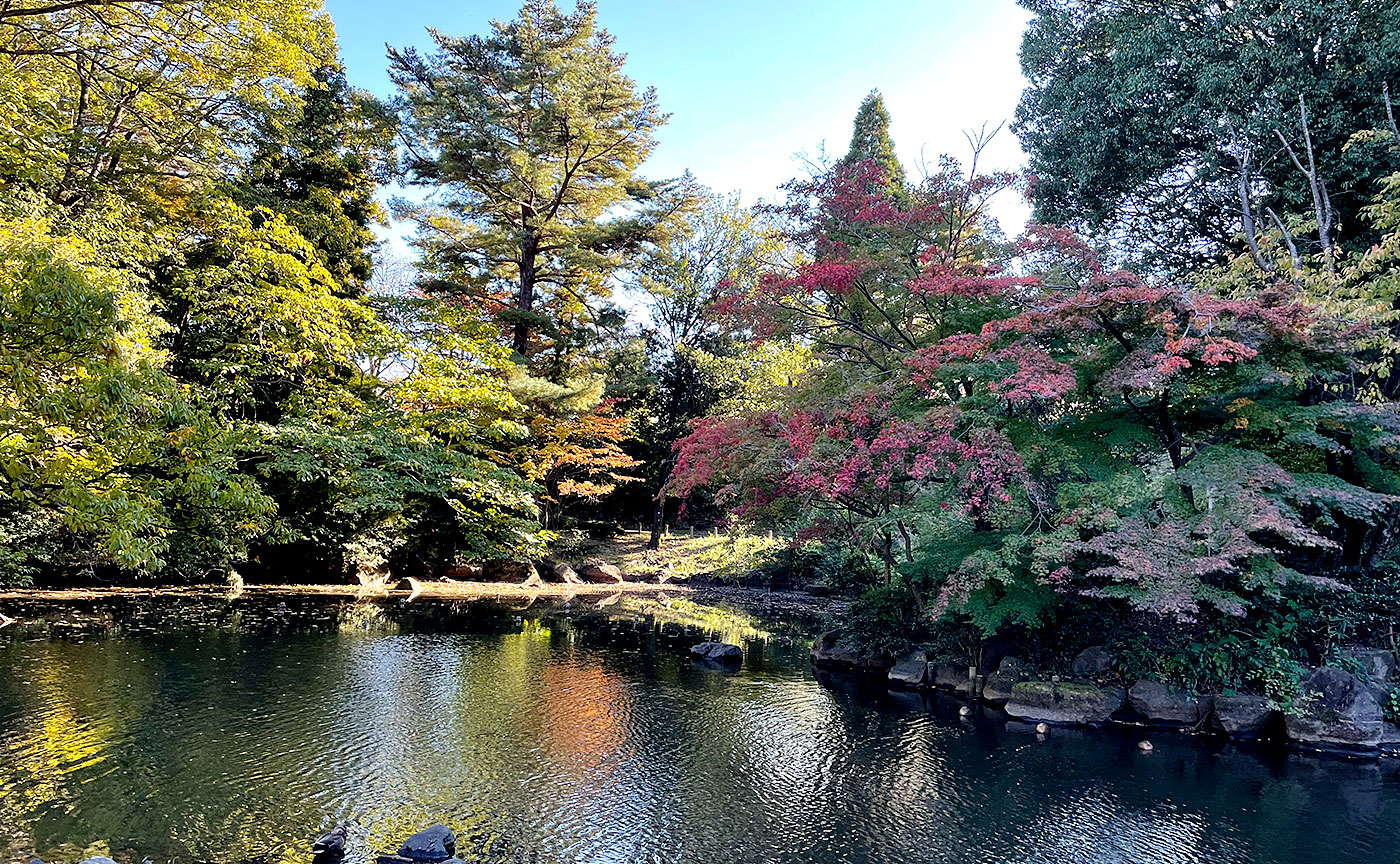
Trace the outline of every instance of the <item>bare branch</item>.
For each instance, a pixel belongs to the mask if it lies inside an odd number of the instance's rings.
[[[1275,130],[1295,166],[1308,179],[1318,223],[1318,232],[1329,274],[1336,275],[1335,252],[1331,235],[1334,215],[1325,183],[1318,174],[1314,149],[1307,117],[1307,111],[1304,96],[1299,94],[1300,117],[1307,160],[1306,167],[1282,131]]]
[[[1294,239],[1278,215],[1270,208],[1266,206],[1265,210],[1280,232],[1291,256],[1293,268],[1296,274],[1301,275],[1303,271],[1302,262]]]

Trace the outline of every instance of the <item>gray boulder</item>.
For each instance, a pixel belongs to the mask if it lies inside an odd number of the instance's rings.
[[[1128,703],[1135,713],[1151,724],[1176,727],[1196,727],[1210,712],[1210,697],[1196,698],[1183,689],[1153,681],[1139,680],[1130,687],[1127,695]]]
[[[1303,745],[1325,749],[1373,749],[1379,744],[1384,730],[1381,706],[1367,686],[1353,675],[1334,667],[1321,667],[1308,674],[1300,684],[1300,694],[1294,701],[1293,708],[1285,716],[1285,727],[1290,740]]]
[[[732,644],[719,642],[704,642],[691,647],[690,652],[693,657],[700,660],[727,665],[737,665],[741,663],[743,658],[743,653],[740,647]]]
[[[835,630],[821,634],[814,642],[810,654],[811,662],[817,666],[829,668],[845,668],[869,670],[886,668],[890,664],[884,657],[874,656],[861,653],[845,641],[843,631]]]
[[[84,860],[79,864],[118,864],[112,859],[105,856],[94,856]]]
[[[1114,660],[1113,655],[1103,646],[1092,646],[1079,653],[1072,662],[1072,675],[1077,678],[1090,678],[1106,674],[1112,669]]]
[[[1388,721],[1383,724],[1381,738],[1378,745],[1382,752],[1391,755],[1395,755],[1400,752],[1400,727]]]
[[[898,657],[895,663],[890,669],[887,676],[890,686],[915,688],[923,686],[927,682],[928,670],[928,663],[926,655],[923,650],[915,648]]]
[[[1024,681],[1014,685],[1005,709],[1008,714],[1023,721],[1075,725],[1091,725],[1104,723],[1126,703],[1126,693],[1120,688],[1101,688],[1090,684],[1062,682]]]
[[[1370,684],[1384,686],[1395,682],[1397,675],[1397,663],[1395,653],[1389,649],[1368,647],[1350,647],[1342,651],[1342,656],[1358,665],[1358,676]]]
[[[970,688],[970,683],[968,675],[968,666],[964,664],[939,664],[934,669],[934,686],[938,688],[962,692],[967,692]]]
[[[1241,695],[1218,695],[1214,697],[1212,709],[1212,726],[1219,731],[1232,737],[1241,738],[1259,737],[1267,732],[1276,719],[1277,712],[1263,696]]]
[[[1024,665],[1017,657],[1005,657],[993,673],[986,678],[981,696],[985,701],[998,705],[1003,705],[1010,699],[1013,686],[1026,679],[1027,673]]]
[[[452,858],[455,854],[455,833],[443,824],[436,824],[420,831],[410,837],[398,850],[398,856],[420,864],[433,864]]]

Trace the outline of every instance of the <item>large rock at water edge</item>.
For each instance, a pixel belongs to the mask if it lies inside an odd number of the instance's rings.
[[[1210,697],[1196,698],[1183,689],[1153,681],[1139,680],[1130,687],[1127,695],[1128,703],[1135,713],[1148,722],[1157,725],[1180,727],[1197,727],[1210,712]]]
[[[909,651],[897,658],[895,663],[890,669],[887,677],[890,685],[896,687],[918,688],[926,684],[928,673],[928,661],[924,651],[916,648]]]
[[[1079,653],[1072,662],[1072,675],[1077,678],[1090,678],[1104,675],[1112,669],[1114,661],[1113,655],[1103,646],[1092,646]]]
[[[1278,713],[1264,697],[1251,695],[1216,695],[1213,700],[1212,713],[1212,727],[1232,737],[1241,738],[1262,737],[1274,724]]]
[[[443,575],[447,578],[453,580],[480,581],[483,577],[483,567],[479,564],[470,563],[450,566],[445,570]]]
[[[566,563],[558,563],[554,565],[554,577],[556,581],[571,585],[582,584],[583,582],[578,573],[573,567]]]
[[[1378,745],[1382,753],[1393,755],[1400,754],[1400,727],[1388,721],[1383,724],[1381,737]]]
[[[968,673],[968,666],[964,664],[937,664],[933,670],[933,683],[936,688],[962,692],[970,691],[970,683]]]
[[[886,658],[861,653],[845,641],[842,631],[837,630],[823,633],[814,641],[810,654],[811,661],[814,665],[830,668],[843,668],[870,670],[887,668],[890,664]]]
[[[1027,676],[1027,671],[1023,663],[1016,657],[1005,657],[1000,663],[994,672],[986,678],[981,696],[984,700],[995,705],[1003,705],[1010,699],[1013,686],[1025,680]]]
[[[483,577],[488,581],[505,582],[533,586],[543,585],[543,581],[532,562],[525,561],[498,560],[486,562],[483,566]]]
[[[414,834],[398,850],[398,856],[420,864],[433,864],[452,858],[455,854],[455,833],[445,825],[436,824]]]
[[[587,561],[579,568],[578,575],[586,582],[601,584],[616,584],[625,581],[622,572],[617,566],[600,561]]]
[[[535,568],[543,580],[547,582],[559,582],[571,584],[576,584],[581,581],[573,567],[566,563],[547,561],[539,561],[534,564]]]
[[[1353,675],[1335,667],[1321,667],[1310,673],[1300,684],[1300,694],[1294,701],[1292,709],[1285,715],[1285,726],[1290,740],[1304,745],[1326,749],[1373,749],[1380,742],[1383,731],[1382,709],[1370,689]]]
[[[1075,725],[1090,725],[1104,723],[1125,705],[1126,693],[1120,688],[1101,688],[1090,684],[1059,682],[1026,681],[1015,684],[1005,708],[1008,714],[1023,721]]]
[[[690,652],[695,658],[703,661],[726,665],[737,665],[741,663],[743,658],[743,652],[739,646],[727,643],[717,642],[704,642],[691,647]]]

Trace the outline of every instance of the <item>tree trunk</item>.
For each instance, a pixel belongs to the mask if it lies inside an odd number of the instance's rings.
[[[533,310],[538,240],[533,234],[528,236],[522,244],[519,279],[519,292],[517,300],[517,310],[527,315]],[[523,317],[515,322],[513,336],[513,350],[523,358],[528,348],[531,329],[530,322]]]
[[[655,499],[652,518],[650,536],[647,546],[648,550],[659,550],[662,533],[664,528],[665,510],[665,498],[659,492]]]

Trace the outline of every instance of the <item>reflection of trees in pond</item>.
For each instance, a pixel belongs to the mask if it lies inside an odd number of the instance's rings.
[[[740,611],[723,607],[700,604],[683,598],[675,598],[664,601],[642,596],[623,598],[620,612],[634,617],[644,616],[664,624],[674,624],[701,630],[712,640],[741,644],[747,641],[770,639],[772,635],[761,628],[756,618]]]
[[[164,636],[89,644],[35,643],[0,649],[0,823],[36,833],[42,842],[109,840],[121,859],[128,848],[161,859],[232,861],[270,852],[301,861],[318,827],[350,820],[355,851],[389,850],[430,821],[452,825],[468,860],[783,860],[787,861],[1156,860],[1143,850],[1163,849],[1186,860],[1301,860],[1297,850],[1326,853],[1313,813],[1371,837],[1400,816],[1391,770],[1291,759],[1272,764],[1232,749],[1219,754],[1161,739],[1150,757],[1136,753],[1135,738],[1058,729],[1046,739],[1012,735],[988,718],[961,724],[953,701],[886,694],[884,688],[844,690],[813,685],[804,666],[759,663],[736,675],[691,663],[680,638],[647,648],[660,624],[600,614],[490,620],[491,635],[323,633]]]
[[[0,838],[8,844],[34,845],[37,821],[47,819],[60,831],[74,822],[68,814],[77,805],[77,788],[92,777],[110,773],[103,764],[129,735],[155,690],[145,654],[139,645],[126,645],[120,650],[110,650],[104,645],[45,642],[9,646],[7,662],[23,671],[20,680],[7,679],[0,716],[13,718],[0,727],[0,747],[6,767],[0,778]],[[108,839],[104,837],[65,836],[63,840],[90,842]]]

